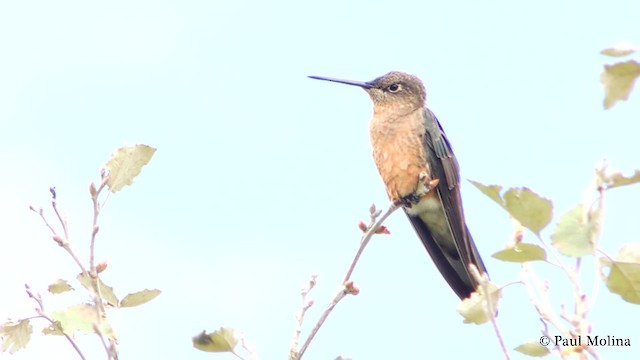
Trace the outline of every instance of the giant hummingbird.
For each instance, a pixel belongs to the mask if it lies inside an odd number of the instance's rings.
[[[370,136],[375,164],[384,183],[390,200],[402,206],[417,234],[442,275],[457,295],[463,300],[476,290],[478,283],[469,270],[469,264],[475,265],[482,274],[487,272],[466,224],[461,199],[459,165],[441,125],[433,112],[426,107],[426,93],[424,85],[418,77],[401,72],[391,72],[371,81],[365,82],[315,76],[309,78],[357,86],[366,90],[373,103],[373,116],[370,122]]]

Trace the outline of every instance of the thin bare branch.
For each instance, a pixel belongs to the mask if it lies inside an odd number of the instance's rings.
[[[296,360],[300,360],[313,339],[327,318],[335,307],[348,293],[346,288],[342,288],[336,295],[327,308],[318,320],[316,324],[305,341],[305,342],[298,353]]]
[[[564,325],[553,309],[548,294],[548,289],[542,283],[533,269],[530,263],[524,263],[521,265],[524,272],[522,273],[521,280],[525,285],[534,306],[543,320],[550,323],[566,337],[571,337],[572,333],[570,329]],[[536,293],[540,295],[539,299]],[[533,282],[533,284],[531,283],[530,278]]]
[[[301,309],[296,316],[296,327],[290,348],[290,359],[297,359],[298,357],[297,349],[302,330],[302,326],[306,312],[313,304],[313,301],[307,300],[307,296],[309,293],[315,286],[317,282],[317,275],[313,274],[310,279],[306,286],[302,287],[300,294],[301,294]]]
[[[69,239],[68,225],[66,219],[63,218],[57,207],[57,195],[54,187],[50,187],[50,192],[52,195],[52,199],[51,203],[55,213],[63,229],[65,240],[68,241]]]
[[[487,305],[487,309],[486,309],[490,316],[493,328],[502,350],[505,357],[508,360],[510,359],[510,356],[500,332],[496,319],[495,315],[496,311],[495,305],[489,293],[489,279],[486,273],[481,274],[477,268],[474,264],[469,264],[469,269],[471,273],[475,279],[482,288],[484,297]]]
[[[597,185],[597,190],[599,194],[598,200],[597,215],[598,217],[597,222],[598,224],[595,231],[593,248],[594,248],[595,267],[594,281],[592,287],[591,295],[589,299],[589,310],[594,307],[598,295],[601,282],[601,265],[597,255],[600,235],[605,215],[606,193],[606,189],[601,182]]]
[[[99,201],[99,196],[102,191],[105,187],[109,178],[108,176],[103,176],[100,187],[96,191],[92,182],[90,189],[90,193],[93,206],[93,219],[91,236],[90,247],[90,256],[89,260],[90,270],[94,275],[96,273],[95,264],[95,244],[96,236],[99,230],[98,224],[98,218],[101,208]]]
[[[365,248],[368,244],[372,237],[380,227],[385,220],[395,211],[399,208],[399,205],[392,203],[389,207],[386,212],[375,221],[377,217],[373,217],[378,213],[374,211],[372,214],[372,224],[364,234],[361,240],[360,246],[355,255],[350,265],[344,278],[343,283],[347,282],[350,278],[359,259]]]
[[[37,212],[33,206],[30,206],[30,210],[38,214],[43,221],[46,227],[47,226],[54,236],[56,233],[55,229],[51,226],[44,215],[43,209],[41,208],[39,208]]]
[[[370,207],[371,220],[371,224],[362,236],[360,245],[345,275],[341,288],[319,319],[302,346],[296,357],[292,359],[300,360],[311,342],[327,318],[331,313],[337,304],[348,294],[357,294],[357,290],[350,279],[362,253],[372,237],[381,226],[384,221],[396,210],[401,206],[393,202],[384,214],[376,210],[374,206]]]

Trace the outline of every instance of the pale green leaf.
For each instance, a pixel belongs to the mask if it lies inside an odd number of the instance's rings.
[[[589,209],[585,209],[583,205],[579,205],[568,212],[561,217],[551,237],[552,245],[556,247],[560,253],[568,256],[577,257],[593,254],[594,248],[594,238],[598,229],[599,217],[599,212],[594,212],[589,216],[584,213]]]
[[[604,109],[609,109],[619,101],[628,99],[629,95],[633,88],[636,79],[640,74],[640,64],[633,60],[630,60],[626,62],[622,62],[611,65],[605,65],[603,73],[601,75],[601,82],[605,90]]]
[[[547,348],[536,341],[533,341],[520,345],[513,350],[515,350],[523,354],[534,357],[542,357],[551,353]]]
[[[128,294],[124,297],[120,303],[119,307],[132,307],[141,305],[152,300],[159,295],[161,291],[156,289],[150,290],[146,289],[135,293]]]
[[[127,185],[131,185],[134,179],[141,171],[142,167],[148,163],[157,149],[146,145],[139,144],[132,146],[124,146],[116,150],[112,155],[111,159],[105,164],[104,169],[108,171],[108,180],[107,184],[111,192],[115,193]]]
[[[600,54],[609,56],[614,57],[621,57],[629,55],[634,53],[637,51],[637,47],[632,44],[628,43],[621,43],[612,47],[601,50]]]
[[[511,247],[495,253],[492,256],[497,259],[504,261],[513,262],[523,262],[539,260],[546,260],[546,254],[545,250],[541,247],[537,245],[525,243],[519,243]]]
[[[106,285],[98,278],[97,280],[100,292],[101,298],[109,305],[113,306],[117,306],[119,302],[116,296],[112,287]],[[85,277],[82,273],[77,276],[78,281],[87,289],[92,292],[94,291],[91,278],[89,277]]]
[[[0,326],[0,336],[2,339],[2,351],[12,354],[23,348],[25,348],[30,339],[32,328],[28,319],[16,321],[8,321]]]
[[[49,325],[42,330],[43,333],[47,335],[64,335],[61,322],[60,321],[54,321],[54,323]]]
[[[610,270],[606,280],[606,284],[610,291],[620,295],[626,301],[636,304],[640,304],[640,244],[636,243],[626,245],[621,248],[615,261],[605,262],[601,262],[605,266],[609,266]]]
[[[476,292],[472,293],[470,297],[463,300],[458,306],[457,310],[464,319],[464,323],[468,323],[481,324],[490,321],[492,317],[488,309],[486,298],[482,287],[479,287]],[[489,298],[494,309],[497,309],[498,300],[501,296],[501,290],[494,285],[490,283],[487,285]]]
[[[628,185],[640,182],[640,170],[635,170],[634,174],[630,176],[624,176],[621,172],[617,172],[608,176],[605,180],[607,183],[609,189],[617,187],[622,186]]]
[[[501,196],[500,192],[503,188],[499,185],[485,185],[479,182],[472,180],[468,180],[483,193],[502,207],[504,207],[504,201]]]
[[[84,304],[78,304],[63,310],[56,311],[51,314],[51,318],[59,322],[62,329],[66,334],[72,336],[77,332],[79,332],[87,334],[94,333],[94,324],[96,325],[100,324],[100,329],[103,335],[112,338],[114,334],[105,317],[98,321],[97,311],[95,306]]]
[[[520,188],[512,188],[507,191],[501,196],[500,192],[503,188],[499,185],[485,185],[476,181],[470,180],[471,183],[483,193],[502,207],[516,220],[523,226],[538,234],[551,221],[552,215],[552,205],[551,201],[538,195],[526,187]]]
[[[194,347],[200,350],[208,352],[232,352],[238,342],[238,338],[235,335],[234,329],[221,327],[219,330],[212,333],[207,333],[204,331],[198,335],[192,338],[193,344]]]
[[[538,195],[529,189],[525,187],[523,188],[511,188],[504,194],[505,208],[511,216],[521,223],[525,227],[537,234],[551,221],[552,215],[552,205],[551,201]]]
[[[72,286],[65,280],[61,279],[59,279],[55,281],[55,282],[48,286],[48,291],[53,294],[57,294],[62,293],[69,291],[74,290]]]

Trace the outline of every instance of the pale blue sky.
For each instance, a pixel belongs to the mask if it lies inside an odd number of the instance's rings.
[[[299,304],[299,289],[313,271],[320,276],[305,329],[309,329],[337,288],[360,238],[357,222],[366,219],[370,203],[385,207],[388,201],[372,160],[367,130],[372,107],[366,94],[357,88],[309,80],[307,74],[369,80],[395,69],[419,75],[427,86],[428,106],[438,115],[458,157],[463,178],[509,186],[527,186],[554,201],[556,218],[579,202],[597,161],[605,156],[620,170],[640,168],[638,134],[639,95],[604,112],[599,77],[603,64],[615,60],[599,55],[599,50],[624,40],[640,42],[637,18],[640,6],[632,1],[493,1],[355,2],[161,1],[24,1],[0,3],[0,162],[3,166],[0,205],[3,239],[0,254],[0,318],[31,316],[34,305],[23,293],[24,282],[42,291],[57,277],[73,278],[77,270],[28,208],[29,204],[49,206],[48,186],[57,186],[60,204],[68,213],[74,245],[85,259],[91,215],[88,187],[111,152],[123,144],[146,143],[159,149],[134,185],[111,197],[101,216],[97,255],[110,263],[103,279],[121,295],[148,287],[164,290],[159,298],[140,308],[123,310],[115,315],[122,358],[231,359],[232,355],[203,353],[191,348],[191,335],[225,325],[244,331],[264,360],[286,357]],[[374,239],[353,277],[362,292],[340,304],[307,353],[306,359],[332,359],[341,354],[355,359],[502,358],[491,326],[464,325],[455,310],[458,301],[432,263],[403,214],[397,212],[387,223],[393,235]],[[517,280],[519,267],[490,258],[510,238],[511,220],[494,204],[465,181],[462,192],[468,224],[494,281],[501,285]],[[632,358],[640,355],[640,342],[636,322],[640,309],[602,288],[592,315],[594,334],[631,338],[632,348],[600,348],[603,358]],[[631,187],[610,192],[602,246],[612,256],[625,243],[638,240],[636,207],[640,189]],[[540,336],[540,323],[521,285],[507,287],[498,319],[509,349]],[[13,359],[37,359],[53,352],[57,358],[74,358],[73,350],[63,339],[39,336]],[[540,274],[552,280],[552,292],[557,304],[569,282],[553,268]],[[82,344],[93,359],[103,357],[95,337],[83,337]],[[65,303],[64,299],[46,297],[47,311]],[[590,290],[592,273],[584,275]]]

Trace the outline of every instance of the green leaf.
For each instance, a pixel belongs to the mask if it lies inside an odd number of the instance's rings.
[[[505,201],[505,208],[510,214],[514,218],[518,221],[525,227],[537,234],[551,221],[552,215],[552,205],[551,201],[538,195],[529,189],[525,187],[523,188],[511,188],[505,193],[503,197]]]
[[[204,331],[198,335],[192,338],[193,344],[194,347],[200,350],[208,352],[232,352],[238,342],[238,338],[235,335],[234,329],[221,327],[219,330],[212,333],[207,333]]]
[[[604,109],[609,109],[619,101],[628,99],[630,93],[633,88],[635,80],[640,74],[640,64],[633,60],[630,60],[626,62],[620,62],[613,65],[605,65],[603,73],[601,75],[601,82],[605,90]]]
[[[606,279],[606,284],[610,291],[620,295],[626,301],[636,304],[640,304],[640,244],[636,243],[626,245],[621,248],[615,261],[606,261],[600,262],[605,266],[610,266],[609,274]]]
[[[640,170],[635,170],[634,174],[630,176],[624,176],[621,172],[617,172],[608,176],[605,180],[608,185],[609,189],[617,187],[622,186],[628,185],[640,182]]]
[[[552,215],[552,205],[551,201],[538,195],[526,187],[520,188],[510,188],[502,197],[500,194],[502,187],[498,185],[485,185],[475,181],[468,180],[477,188],[487,196],[504,208],[509,214],[523,226],[538,234],[551,221]]]
[[[0,326],[0,336],[2,339],[2,351],[5,352],[7,351],[12,354],[25,347],[30,340],[30,336],[32,332],[32,327],[28,319],[16,321],[8,321]]]
[[[127,294],[120,303],[119,307],[132,307],[141,305],[152,300],[159,295],[160,295],[161,291],[156,289],[150,290],[146,289],[135,293]]]
[[[498,185],[485,185],[479,182],[472,180],[468,180],[483,193],[502,207],[506,206],[500,194],[501,189],[502,191],[502,186]]]
[[[156,150],[155,148],[141,144],[131,146],[124,146],[116,150],[112,155],[111,159],[105,164],[103,168],[108,171],[108,180],[107,184],[111,192],[114,193],[122,189],[124,186],[132,184],[135,177],[139,175],[143,166],[149,162]]]
[[[519,243],[514,246],[510,248],[497,252],[492,255],[495,258],[503,261],[514,262],[523,262],[539,260],[546,260],[546,254],[545,250],[541,247],[537,245],[525,243]]]
[[[598,229],[599,217],[599,212],[592,212],[591,216],[585,215],[585,211],[589,211],[582,205],[578,205],[561,217],[557,226],[554,232],[551,236],[553,246],[557,248],[559,252],[567,256],[578,257],[593,254],[594,250],[594,237]]]
[[[102,318],[99,322],[95,305],[79,304],[79,305],[75,305],[63,310],[56,311],[51,314],[51,318],[57,321],[59,321],[62,329],[67,335],[73,336],[77,332],[79,332],[87,334],[94,333],[94,324],[100,324],[100,329],[103,335],[113,338],[114,334],[106,318]]]
[[[464,318],[464,323],[468,323],[481,324],[492,320],[491,314],[489,313],[485,295],[482,287],[479,287],[476,292],[472,293],[470,297],[463,300],[458,306],[457,310]],[[489,292],[488,295],[491,300],[494,310],[497,309],[498,300],[501,296],[501,290],[494,285],[489,283],[487,287]]]
[[[537,341],[533,341],[520,345],[513,350],[515,350],[523,354],[534,357],[542,357],[551,353],[547,348],[543,346]]]
[[[55,282],[48,286],[48,291],[53,294],[57,294],[62,293],[69,291],[74,290],[72,286],[68,284],[67,280],[59,279],[55,281]]]
[[[99,278],[97,279],[101,297],[107,304],[116,307],[119,302],[116,296],[112,287],[105,285]],[[94,291],[93,289],[91,277],[85,277],[82,273],[77,276],[77,280],[87,289],[92,292]]]

